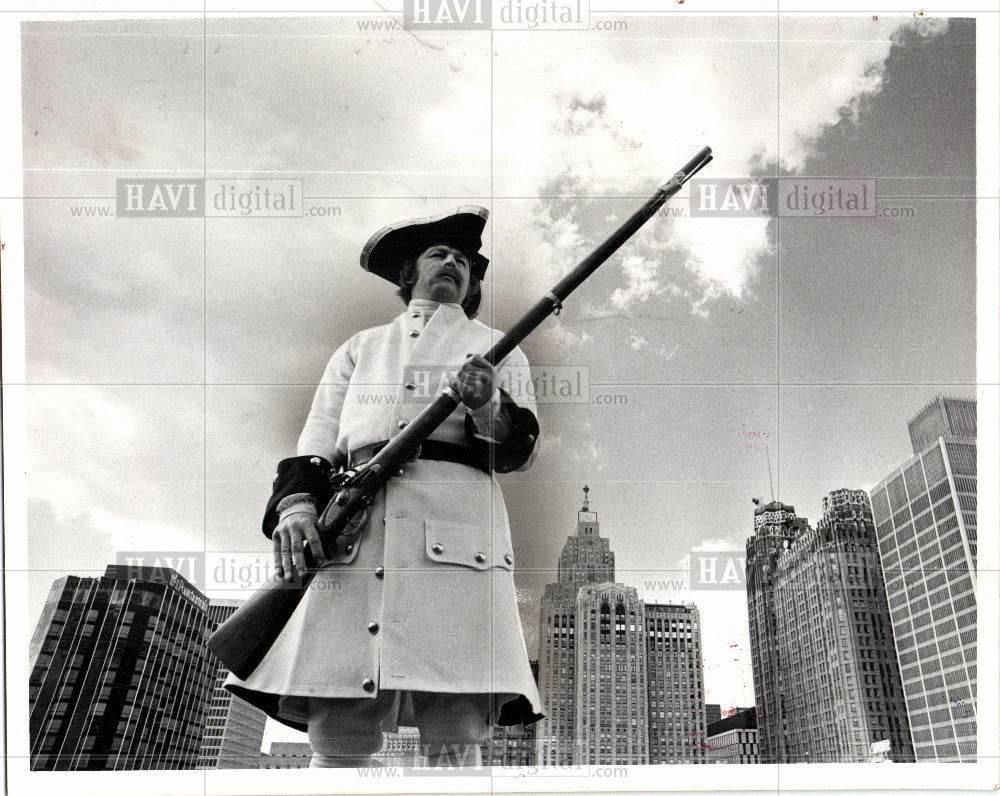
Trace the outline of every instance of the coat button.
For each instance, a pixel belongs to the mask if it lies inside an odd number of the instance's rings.
[[[434,554],[439,555],[443,554],[444,550],[442,545],[437,543],[432,545],[431,549]]]
[[[318,466],[321,464],[321,459],[318,457],[313,457],[309,459],[311,465]]]
[[[419,336],[420,332],[416,330],[412,330],[408,333],[411,338],[415,338]]]
[[[379,630],[379,626],[378,623],[373,621],[368,624],[368,631],[373,635],[377,634]]]
[[[531,443],[535,442],[535,435],[531,434],[527,434],[527,440],[530,444]]]
[[[372,693],[375,689],[375,683],[371,678],[363,680],[362,687],[365,692]]]
[[[405,473],[405,469],[403,468],[399,468],[401,469],[397,470],[396,475],[397,477],[401,477],[406,474]]]
[[[354,544],[347,544],[345,548],[345,553],[349,555],[353,552],[354,548]]]
[[[505,562],[509,565],[513,565],[514,561],[513,555],[509,554],[505,554],[504,557]]]
[[[384,567],[377,567],[374,572],[376,578],[380,580],[384,578]]]
[[[408,421],[402,420],[400,420],[397,424],[399,429],[403,429],[404,428],[408,425]]]
[[[476,562],[481,563],[479,564],[485,563],[487,559],[485,554],[481,552],[475,553],[475,558]]]

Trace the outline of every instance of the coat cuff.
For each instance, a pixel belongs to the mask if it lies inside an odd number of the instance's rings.
[[[266,508],[262,526],[264,535],[271,538],[279,520],[278,506],[284,498],[297,494],[307,494],[314,500],[317,507],[325,507],[331,498],[333,491],[330,479],[334,472],[333,466],[323,458],[318,456],[300,456],[282,460],[279,464],[273,487],[273,491]]]
[[[495,442],[481,437],[470,414],[466,414],[465,422],[466,434],[481,462],[492,471],[504,473],[516,470],[525,464],[530,458],[539,433],[539,426],[535,415],[528,409],[518,406],[507,392],[500,390],[501,411],[506,412],[510,425],[508,433],[503,442]]]

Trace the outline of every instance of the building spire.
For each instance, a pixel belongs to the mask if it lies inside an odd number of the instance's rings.
[[[589,511],[589,486],[585,484],[583,488],[584,497],[582,511]]]

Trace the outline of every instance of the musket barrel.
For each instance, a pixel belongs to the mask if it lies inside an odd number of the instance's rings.
[[[551,292],[556,301],[546,297],[537,302],[483,357],[493,365],[498,364],[532,331],[550,314],[584,281],[645,224],[662,206],[666,201],[679,191],[683,184],[712,159],[711,147],[704,147],[613,233],[558,282]]]

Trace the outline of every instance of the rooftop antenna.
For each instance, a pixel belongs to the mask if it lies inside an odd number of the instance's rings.
[[[584,496],[582,511],[586,512],[589,511],[589,486],[585,484],[583,488]]]
[[[775,502],[774,485],[769,454],[769,446],[765,445],[765,452],[766,456],[769,479],[771,496],[771,503]]]

